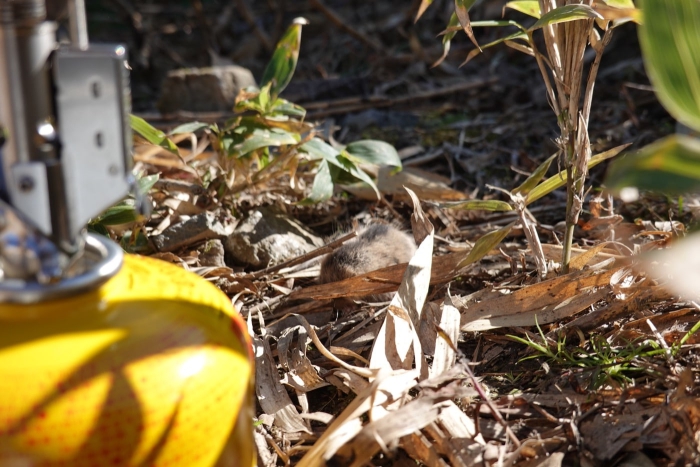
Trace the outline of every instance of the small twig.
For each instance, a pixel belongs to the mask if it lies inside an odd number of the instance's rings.
[[[481,398],[483,403],[487,406],[496,420],[504,429],[506,433],[516,447],[519,447],[521,443],[512,431],[509,426],[484,390],[472,370],[468,363],[468,360],[460,350],[462,366],[472,381],[475,389]]]
[[[676,375],[675,366],[675,360],[671,350],[667,344],[665,340],[651,320],[647,319],[646,322],[652,332],[656,338],[657,341],[664,351],[664,354],[672,372]]]
[[[248,6],[245,0],[235,0],[238,9],[241,16],[248,24],[252,28],[254,33],[261,42],[267,52],[272,52],[274,49],[274,45],[266,32],[259,27],[252,12]]]
[[[418,100],[429,99],[488,86],[498,82],[498,78],[493,77],[482,79],[472,80],[440,88],[393,98],[381,96],[361,97],[361,96],[305,103],[303,105],[307,111],[307,120],[320,118],[333,115],[355,112],[371,108],[379,108],[408,103]],[[176,123],[196,120],[208,123],[223,122],[237,115],[236,113],[229,111],[195,112],[190,111],[178,111],[164,115],[157,113],[143,112],[136,114],[153,124],[156,128],[165,129]],[[489,122],[480,122],[484,124]]]
[[[174,192],[181,192],[193,195],[201,195],[206,194],[207,190],[203,186],[183,181],[171,179],[160,179],[154,184],[154,188]]]
[[[193,0],[192,3],[201,31],[202,35],[204,36],[208,46],[215,52],[218,53],[220,49],[217,42],[215,37],[212,33],[212,27],[209,23],[204,12],[204,8],[201,0]]]
[[[369,108],[373,108],[386,107],[405,103],[409,103],[419,99],[428,99],[445,95],[449,95],[454,93],[491,85],[497,82],[497,78],[482,79],[459,83],[458,84],[393,98],[379,96],[365,97],[355,97],[311,103],[305,105],[307,112],[307,119],[315,119],[338,114],[342,114],[360,111]]]
[[[327,6],[320,0],[310,0],[311,5],[318,9],[320,11],[337,27],[343,30],[356,39],[378,52],[384,52],[383,47],[375,41],[368,37],[364,34],[348,25],[337,13]]]
[[[359,232],[353,231],[346,235],[324,246],[272,267],[240,277],[243,279],[255,279],[267,275],[272,274],[282,269],[300,264],[320,256],[331,252],[341,244],[357,236]]]
[[[396,219],[400,219],[402,218],[400,214],[393,208],[392,204],[388,202],[383,194],[380,194],[380,198],[381,202],[385,205]]]
[[[259,313],[272,308],[274,306],[279,304],[287,295],[280,295],[275,297],[274,297],[264,301],[248,309],[246,313],[243,313],[243,309],[241,309],[241,314],[245,317]]]

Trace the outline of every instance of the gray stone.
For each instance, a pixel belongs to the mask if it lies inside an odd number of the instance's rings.
[[[164,252],[173,251],[196,242],[209,239],[224,237],[227,233],[226,229],[213,213],[206,212],[192,217],[184,221],[169,227],[160,234],[151,238],[154,245],[159,251]]]
[[[161,94],[157,106],[160,112],[164,114],[180,111],[204,112],[211,111],[224,111],[233,109],[239,91],[249,86],[255,86],[256,82],[250,70],[236,65],[202,68],[180,69],[169,72],[163,84]]]
[[[309,252],[323,245],[323,240],[297,221],[285,215],[268,208],[262,208],[252,212],[224,242],[225,250],[236,262],[258,268],[268,267],[296,257]]]
[[[197,249],[199,252],[199,262],[202,267],[225,267],[226,265],[224,261],[224,249],[222,241],[218,239],[213,239],[207,241]]]

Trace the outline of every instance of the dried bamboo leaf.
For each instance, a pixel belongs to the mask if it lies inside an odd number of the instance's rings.
[[[401,443],[401,447],[415,460],[420,462],[424,465],[442,467],[448,467],[448,465],[440,456],[440,455],[430,441],[421,433],[411,433],[411,434],[402,438]]]
[[[364,466],[381,450],[393,449],[397,446],[401,438],[419,430],[437,418],[444,407],[450,403],[449,401],[435,403],[433,397],[421,397],[410,402],[399,409],[388,414],[384,417],[365,426],[353,441],[345,445],[339,455],[342,455],[341,459],[352,459],[352,466]]]
[[[415,360],[416,368],[420,370],[422,377],[427,377],[427,369],[425,365],[422,349],[416,330],[420,324],[421,314],[429,289],[431,272],[434,230],[422,213],[419,200],[411,190],[406,189],[414,202],[414,213],[416,221],[412,217],[412,222],[417,225],[416,237],[425,236],[414,256],[409,263],[398,291],[392,300],[382,326],[372,349],[370,359],[370,368],[412,369]]]
[[[310,428],[300,416],[284,388],[279,381],[271,350],[267,341],[253,336],[253,347],[256,358],[255,364],[256,370],[256,394],[261,407],[265,413],[275,416],[274,424],[287,433],[305,432],[311,433]]]
[[[549,323],[578,313],[610,293],[610,280],[617,268],[597,274],[592,271],[577,272],[557,277],[553,279],[528,286],[510,294],[476,304],[469,304],[466,309],[462,309],[462,331],[484,330],[507,326],[533,326],[537,323],[542,324]]]
[[[445,298],[440,319],[439,327],[447,336],[438,335],[435,345],[435,351],[432,365],[429,372],[431,378],[440,374],[453,366],[456,360],[456,352],[453,350],[458,341],[460,329],[460,315],[459,311],[453,304],[448,291]],[[452,341],[449,343],[445,341],[445,336]]]
[[[318,300],[331,299],[345,297],[356,297],[391,292],[396,290],[407,270],[407,264],[399,264],[333,283],[315,285],[294,291],[288,296],[289,300],[313,299]],[[458,252],[434,257],[431,269],[430,284],[443,283],[452,280],[461,268],[457,265],[465,256],[463,252]],[[485,251],[484,254],[499,254],[495,251]]]
[[[358,434],[362,428],[360,417],[374,405],[380,405],[393,402],[399,397],[407,393],[409,389],[415,386],[419,374],[416,370],[391,372],[387,371],[380,371],[373,380],[346,408],[331,424],[311,448],[298,463],[297,467],[308,467],[325,466],[327,461],[344,445]]]

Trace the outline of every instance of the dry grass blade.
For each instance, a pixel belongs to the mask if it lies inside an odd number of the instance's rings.
[[[315,331],[304,317],[299,315],[295,315],[308,334],[314,344],[322,355],[344,368],[366,378],[373,378],[377,376],[378,370],[353,366],[348,364],[334,355],[323,345]]]

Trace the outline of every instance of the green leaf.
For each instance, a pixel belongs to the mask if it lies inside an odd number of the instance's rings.
[[[439,34],[444,36],[442,40],[443,48],[443,54],[436,62],[431,65],[432,68],[436,67],[442,63],[448,55],[451,45],[451,41],[459,30],[462,29],[458,18],[456,14],[452,13],[446,29]]]
[[[334,171],[333,167],[329,167],[334,182],[338,181],[339,173],[346,173],[368,184],[375,192],[378,198],[381,197],[374,181],[353,162],[352,157],[346,150],[340,152],[328,144],[318,138],[315,138],[299,146],[299,150],[307,153],[316,159],[321,159],[326,161],[341,172]]]
[[[300,146],[299,149],[309,154],[315,159],[325,159],[331,161],[336,161],[337,156],[338,156],[340,152],[319,138],[313,138]]]
[[[538,0],[514,0],[516,1],[511,1],[506,4],[504,8],[509,8],[520,12],[535,18],[540,18],[541,14]]]
[[[364,162],[377,165],[400,167],[402,166],[401,160],[395,148],[391,145],[385,142],[376,140],[360,140],[349,144],[344,148],[350,155]]]
[[[309,23],[303,18],[296,18],[277,44],[276,49],[271,60],[268,64],[263,74],[261,85],[264,86],[270,83],[272,84],[271,93],[273,100],[284,90],[291,80],[297,64],[300,46],[302,25]]]
[[[333,195],[333,188],[334,186],[329,167],[329,164],[327,160],[322,160],[318,167],[318,171],[314,179],[313,185],[309,196],[298,203],[301,205],[306,205],[315,204],[327,200]]]
[[[155,128],[143,119],[132,114],[130,116],[131,125],[132,129],[152,144],[159,146],[177,155],[179,154],[177,147],[163,132]]]
[[[283,130],[278,128],[272,128],[268,129],[262,128],[256,128],[249,137],[248,137],[241,143],[236,145],[232,148],[232,152],[239,157],[245,156],[247,154],[258,149],[271,146],[277,146],[297,144],[300,140],[300,136]]]
[[[90,222],[87,227],[88,232],[93,233],[99,234],[108,238],[110,237],[108,229],[103,225],[96,221],[94,222]]]
[[[486,234],[477,240],[467,257],[458,264],[457,269],[460,269],[468,265],[480,260],[490,252],[494,248],[503,241],[517,221],[515,221],[498,230]]]
[[[549,25],[572,21],[586,19],[603,19],[603,17],[589,6],[573,4],[574,5],[566,5],[554,9],[541,16],[539,20],[531,27],[530,26],[529,31],[533,31],[543,27]]]
[[[700,2],[696,0],[644,0],[642,4],[642,26],[638,27],[639,37],[647,72],[661,102],[668,111],[678,120],[689,127],[700,132]]]
[[[629,9],[635,8],[635,6],[633,0],[603,0],[604,3],[609,6],[614,8]]]
[[[203,129],[211,127],[209,124],[195,121],[195,122],[186,123],[178,126],[172,130],[168,134],[173,135],[190,133],[194,133]]]
[[[270,95],[270,91],[272,83],[266,83],[259,91],[249,90],[241,91],[237,99],[246,98],[237,102],[234,108],[235,112],[240,112],[251,111],[256,112],[262,115],[268,113],[268,108],[271,99]]]
[[[102,214],[98,218],[95,222],[95,224],[100,224],[104,226],[125,224],[136,221],[138,219],[138,215],[133,204],[133,201],[128,200],[109,208]]]
[[[284,99],[277,98],[269,110],[272,115],[280,114],[299,118],[303,120],[306,114],[306,110],[302,107],[296,104],[290,102]]]
[[[612,164],[609,169],[606,179],[606,187],[613,190],[618,190],[625,187],[636,187],[640,189],[656,191],[668,194],[676,194],[692,191],[698,191],[700,187],[700,140],[686,135],[672,135],[646,146],[636,153],[629,154]]]
[[[511,205],[505,201],[495,200],[467,200],[465,201],[459,201],[435,203],[435,205],[442,208],[455,209],[476,210],[499,211],[512,211],[513,209]]]
[[[512,191],[513,194],[518,194],[527,195],[531,190],[535,188],[546,174],[551,164],[558,154],[557,152],[546,160],[526,179],[524,183]]]
[[[494,41],[485,45],[481,46],[481,50],[477,49],[470,51],[463,63],[459,66],[464,66],[483,50],[502,43],[515,40],[522,40],[531,46],[527,32],[519,31],[512,34]],[[513,21],[482,21],[480,22],[472,22],[472,27],[487,27],[511,25],[516,25],[520,28],[520,25]]]
[[[532,190],[528,195],[526,203],[528,205],[546,195],[566,184],[567,176],[566,171],[564,170],[544,181]],[[590,160],[588,164],[589,169],[608,159],[612,158],[621,152],[631,144],[624,144],[594,156]]]
[[[159,174],[152,174],[154,175],[145,176],[138,179],[137,183],[139,191],[143,194],[148,194],[152,188],[159,179]]]
[[[513,20],[485,20],[483,21],[476,21],[471,23],[473,27],[499,27],[512,26],[516,27],[522,31],[526,33],[527,29],[517,22]],[[494,45],[503,41],[503,39],[490,43],[490,45]]]
[[[344,170],[349,173],[356,178],[366,183],[374,190],[378,200],[380,198],[380,194],[378,189],[376,185],[369,175],[364,172],[350,159],[341,153],[337,158],[337,161]]]

